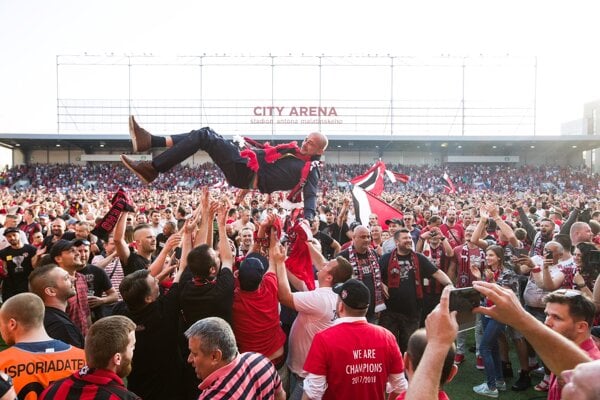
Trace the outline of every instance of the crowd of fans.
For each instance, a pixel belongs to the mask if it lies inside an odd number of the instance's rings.
[[[277,373],[269,377],[270,395],[263,398],[332,398],[331,390],[341,384],[337,375],[350,374],[355,389],[381,399],[387,381],[395,397],[406,390],[402,359],[379,359],[379,350],[359,347],[365,345],[337,338],[355,358],[388,363],[395,367],[378,370],[367,363],[344,367],[324,356],[335,333],[319,335],[341,316],[343,322],[364,318],[392,333],[401,352],[423,352],[415,342],[426,336],[417,330],[440,302],[444,285],[467,288],[482,280],[510,289],[531,314],[588,352],[593,359],[600,354],[584,347],[593,339],[589,332],[599,322],[596,309],[600,304],[598,245],[600,244],[599,177],[584,169],[542,166],[472,165],[469,166],[387,166],[388,169],[411,176],[409,184],[387,183],[382,197],[399,211],[398,218],[382,221],[376,213],[368,221],[357,221],[350,194],[341,184],[364,172],[369,165],[325,165],[318,214],[314,220],[293,225],[289,212],[282,208],[283,195],[252,193],[240,197],[235,190],[222,186],[222,174],[211,163],[193,168],[180,165],[162,176],[149,188],[119,165],[23,165],[0,173],[0,257],[3,301],[30,290],[43,300],[47,312],[58,307],[51,321],[43,321],[49,336],[82,349],[93,322],[114,314],[129,316],[138,326],[131,368],[114,369],[120,378],[130,373],[129,388],[144,399],[198,399],[199,377],[203,396],[215,389],[206,382],[224,385],[193,345],[203,328],[195,325],[199,319],[228,336],[230,325],[240,353],[261,353]],[[556,396],[553,364],[543,365],[528,336],[506,326],[496,315],[477,318],[473,363],[486,372],[486,382],[474,388],[475,393],[498,398],[498,392],[507,389],[506,380],[516,375],[511,390],[525,390],[531,387]],[[566,298],[575,296],[592,305],[592,318],[577,314],[570,319],[583,332],[579,336],[552,326],[548,305],[568,301],[553,292],[567,288]],[[57,265],[74,284],[65,290],[64,300],[48,293],[60,292],[50,277]],[[450,348],[451,364],[461,365],[470,355],[465,351],[465,334],[458,335],[456,349]],[[449,173],[457,190],[455,194],[441,192],[440,176]],[[509,362],[509,343],[513,343],[520,366],[516,370]],[[378,381],[374,392],[356,388]],[[419,361],[405,365],[410,378]],[[12,375],[0,352],[0,367]],[[443,375],[440,384],[450,381],[456,372]],[[538,382],[531,382],[536,369],[542,375]],[[330,290],[337,283],[348,282],[343,289]],[[30,184],[21,188],[13,185],[25,179]],[[21,389],[25,381],[12,374]],[[368,288],[365,306],[361,290]],[[373,330],[372,342],[382,334]],[[341,388],[332,397],[352,388]],[[279,243],[287,242],[287,254]]]
[[[392,192],[424,192],[441,190],[440,178],[446,172],[454,183],[458,192],[465,193],[482,190],[498,193],[505,193],[534,191],[543,192],[575,192],[596,193],[600,188],[600,180],[598,175],[583,167],[535,166],[517,166],[509,164],[449,165],[420,166],[388,164],[387,169],[409,176],[411,180],[407,183],[392,183],[386,180],[386,190]],[[119,163],[110,163],[96,164],[91,163],[85,166],[79,166],[64,164],[19,166],[0,172],[0,187],[4,186],[11,187],[19,181],[25,181],[33,188],[68,190],[93,187],[101,190],[114,191],[122,186],[134,188],[142,188],[142,183]],[[178,166],[161,176],[152,186],[159,190],[168,190],[176,186],[195,188],[204,186],[220,185],[223,181],[223,174],[212,162],[194,166]],[[330,189],[346,186],[351,179],[363,173],[371,165],[361,164],[330,164],[326,163],[323,168],[323,187]]]

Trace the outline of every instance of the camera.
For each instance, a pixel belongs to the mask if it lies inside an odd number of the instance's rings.
[[[450,292],[449,311],[457,311],[456,318],[459,325],[459,331],[471,329],[475,327],[475,314],[471,311],[475,308],[481,305],[483,297],[477,290],[472,287],[468,287],[464,288],[460,288],[454,289]]]
[[[587,276],[591,278],[591,280],[595,280],[600,274],[600,250],[591,250],[583,260],[582,274]]]

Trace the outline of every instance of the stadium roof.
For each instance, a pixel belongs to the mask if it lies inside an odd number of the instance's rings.
[[[351,151],[378,150],[382,151],[441,150],[450,153],[466,153],[475,154],[486,153],[491,149],[498,151],[516,151],[533,146],[537,149],[556,149],[561,147],[583,151],[600,148],[600,136],[583,135],[561,136],[451,136],[368,136],[364,135],[350,136],[340,136],[330,135],[329,151]],[[58,134],[0,133],[0,146],[13,149],[18,148],[26,151],[31,150],[52,149],[57,147],[79,149],[91,154],[101,151],[116,151],[127,152],[131,150],[130,136],[126,134]],[[253,135],[254,139],[261,141],[269,141],[273,144],[294,140],[301,141],[302,137],[287,135]]]

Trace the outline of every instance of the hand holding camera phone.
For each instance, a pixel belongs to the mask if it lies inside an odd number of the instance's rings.
[[[468,287],[462,288],[453,289],[450,293],[449,311],[457,311],[456,318],[459,325],[459,331],[471,329],[475,327],[475,314],[471,311],[475,308],[481,305],[481,301],[483,297],[477,290],[472,287]]]

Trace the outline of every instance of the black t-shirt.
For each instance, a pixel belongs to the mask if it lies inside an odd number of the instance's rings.
[[[376,253],[370,249],[368,251],[362,254],[356,254],[358,261],[358,268],[362,268],[362,282],[369,288],[371,297],[369,307],[367,313],[367,318],[371,318],[374,316],[376,303],[375,296],[375,282],[373,274],[370,267],[369,262],[368,252],[373,252],[373,253],[377,259]],[[349,255],[349,250],[345,249],[338,254],[351,262]],[[358,279],[358,276],[353,277]]]
[[[85,277],[88,288],[88,296],[102,297],[103,293],[104,293],[113,287],[109,278],[105,271],[101,268],[91,264],[87,264],[85,267],[78,271]],[[107,309],[103,306],[99,306],[91,309],[93,316],[93,320],[95,321],[107,315]]]
[[[326,227],[323,232],[339,242],[341,246],[350,241],[347,235],[349,228],[346,222],[343,223],[341,227],[335,222]]]
[[[334,239],[330,236],[322,232],[318,232],[312,236],[321,243],[321,252],[324,257],[328,260],[332,259],[334,255],[334,250],[331,246]]]
[[[27,244],[17,250],[10,246],[0,251],[0,259],[3,260],[8,275],[3,279],[2,292],[2,300],[4,301],[13,296],[20,293],[28,292],[28,278],[33,269],[31,261],[33,256],[35,256],[37,249],[33,246]]]
[[[380,260],[381,272],[383,281],[388,287],[389,297],[386,301],[386,306],[388,310],[414,317],[419,317],[421,312],[422,304],[422,300],[417,299],[415,267],[413,264],[413,254],[412,252],[405,256],[397,255],[398,269],[387,272],[392,252],[384,254]],[[420,276],[421,280],[418,284],[423,285],[423,278],[434,279],[430,277],[439,270],[422,254],[416,252],[420,270]]]
[[[60,340],[76,347],[83,349],[84,347],[84,337],[79,329],[74,325],[72,321],[66,313],[53,307],[45,306],[44,322],[44,326],[48,335],[54,339]]]
[[[131,251],[128,259],[126,264],[123,269],[124,275],[126,276],[138,270],[143,270],[148,268],[148,267],[154,259],[154,255],[150,260],[143,257],[134,251]]]
[[[135,366],[128,378],[128,388],[146,400],[181,399],[184,386],[182,380],[185,362],[179,345],[181,340],[180,335],[179,317],[180,303],[180,288],[178,283],[174,283],[167,294],[162,296],[139,311],[133,312],[124,307],[124,302],[115,307],[114,313],[127,316],[137,325],[136,332],[136,343],[132,363]]]
[[[184,329],[186,329],[198,320],[208,317],[221,317],[232,325],[232,312],[234,285],[234,278],[231,269],[227,268],[222,268],[214,282],[198,283],[193,280],[193,275],[187,269],[183,274],[181,278],[181,291],[180,300],[181,306],[185,320],[185,325]]]

